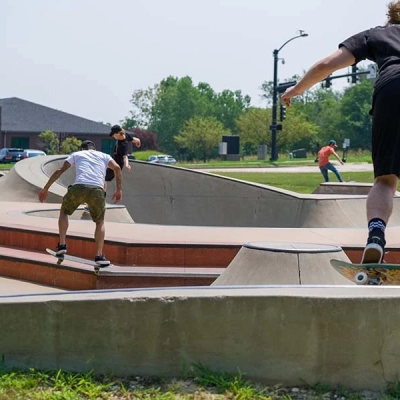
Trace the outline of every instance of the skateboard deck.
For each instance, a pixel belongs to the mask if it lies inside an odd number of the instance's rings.
[[[374,263],[368,264],[355,264],[339,260],[332,259],[330,262],[333,268],[345,277],[359,285],[400,285],[400,264],[390,264],[384,263],[378,264]]]
[[[88,265],[93,266],[94,270],[94,273],[97,275],[101,269],[103,269],[112,266],[112,264],[106,265],[100,265],[91,260],[90,260],[67,254],[57,255],[56,252],[50,249],[46,248],[46,252],[58,259],[57,260],[57,265],[59,265],[65,260],[63,259],[67,260]]]

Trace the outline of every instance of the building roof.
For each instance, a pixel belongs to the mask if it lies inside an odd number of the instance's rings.
[[[35,132],[40,133],[49,130],[59,133],[100,134],[110,133],[110,126],[70,114],[51,108],[15,97],[10,98],[0,99],[0,132]]]

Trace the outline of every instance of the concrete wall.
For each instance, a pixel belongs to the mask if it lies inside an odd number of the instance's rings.
[[[41,295],[0,297],[0,326],[2,337],[0,344],[0,356],[5,367],[27,367],[87,371],[93,369],[98,373],[109,373],[121,376],[135,375],[182,376],[192,364],[200,363],[214,370],[237,374],[239,370],[246,377],[272,384],[299,385],[320,383],[355,388],[383,389],[389,381],[397,381],[400,370],[398,359],[400,352],[400,298],[397,288],[383,287],[258,287],[171,289]]]

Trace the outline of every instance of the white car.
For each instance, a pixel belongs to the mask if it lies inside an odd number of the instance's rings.
[[[32,149],[25,149],[24,152],[24,158],[27,158],[39,156],[46,156],[46,153],[44,151]]]
[[[147,162],[161,164],[167,164],[172,165],[176,164],[176,159],[170,155],[152,155],[147,158]]]

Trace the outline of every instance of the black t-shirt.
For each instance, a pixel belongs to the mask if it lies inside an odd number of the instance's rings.
[[[378,90],[391,81],[400,78],[400,25],[388,25],[386,26],[379,26],[356,34],[347,39],[343,42],[339,44],[339,48],[343,46],[347,48],[354,56],[357,63],[362,60],[368,59],[375,62],[378,66],[379,74],[375,82],[374,89],[374,95]]]
[[[113,158],[116,162],[120,166],[124,164],[123,157],[127,155],[128,155],[128,146],[129,144],[127,139],[122,139],[124,140],[117,140],[114,149],[113,154]]]

